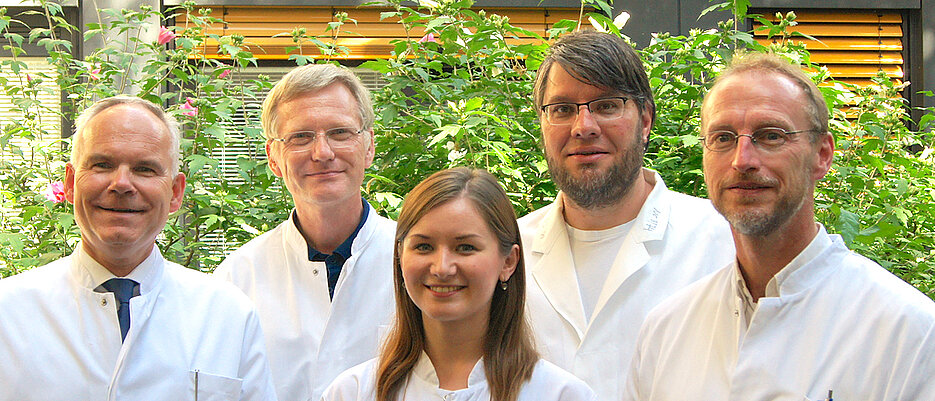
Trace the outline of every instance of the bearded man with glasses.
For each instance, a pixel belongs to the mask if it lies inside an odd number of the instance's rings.
[[[542,129],[542,144],[551,176],[561,191],[552,204],[520,219],[528,278],[527,305],[538,348],[544,358],[575,374],[589,384],[602,400],[620,400],[639,327],[648,310],[671,294],[732,260],[734,255],[728,224],[717,214],[709,201],[669,191],[658,173],[642,167],[656,108],[644,68],[636,52],[618,36],[594,32],[579,32],[562,37],[553,46],[539,69],[533,93]]]
[[[735,58],[732,66],[718,77],[703,103],[701,114],[705,180],[714,206],[731,223],[737,259],[658,305],[645,320],[634,356],[625,400],[880,400],[932,400],[935,394],[935,302],[870,260],[848,250],[841,236],[827,233],[814,217],[814,186],[831,168],[835,142],[828,130],[828,109],[820,90],[804,72],[775,55],[753,54]]]
[[[264,101],[261,118],[267,140],[266,149],[270,169],[281,179],[292,196],[295,207],[289,218],[274,229],[252,240],[233,253],[218,267],[216,274],[240,287],[256,304],[265,336],[277,394],[280,400],[318,400],[327,385],[344,370],[375,357],[382,328],[388,324],[394,303],[392,269],[395,223],[378,215],[360,195],[364,172],[372,163],[374,156],[373,126],[374,116],[368,91],[351,71],[334,65],[307,65],[293,70],[277,83]]]

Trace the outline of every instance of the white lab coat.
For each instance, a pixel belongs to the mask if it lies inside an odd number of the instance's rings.
[[[613,264],[589,323],[586,318],[563,216],[563,193],[559,195],[554,203],[520,219],[527,274],[527,310],[538,349],[545,359],[581,378],[593,388],[601,400],[619,400],[623,393],[623,384],[642,321],[651,308],[673,293],[734,259],[734,248],[728,224],[713,208],[710,202],[668,190],[659,175],[651,170],[643,169],[641,178],[655,184],[615,259],[603,262]]]
[[[318,400],[327,385],[341,372],[376,356],[380,339],[385,331],[395,307],[392,269],[395,223],[378,215],[371,206],[368,217],[351,246],[351,256],[345,263],[336,285],[333,300],[329,298],[326,266],[324,262],[308,261],[307,243],[290,218],[272,230],[252,240],[230,255],[214,273],[238,286],[255,302],[266,338],[269,358],[278,397],[285,401]]]
[[[82,250],[80,243],[72,255],[0,282],[0,401],[40,400],[157,400],[174,401],[195,399],[195,372],[198,372],[198,400],[276,400],[258,318],[249,300],[234,287],[164,260],[156,247],[150,255],[134,272],[146,271],[139,295],[130,300],[131,327],[122,344],[114,294],[95,292],[90,269],[104,269]]]
[[[477,362],[469,376],[467,388],[459,390],[446,390],[439,388],[439,381],[431,361],[424,352],[410,374],[397,399],[408,401],[490,401],[490,393],[484,370],[483,359]],[[598,401],[593,392],[584,382],[547,361],[539,360],[535,366],[530,380],[522,386],[516,401]],[[377,358],[354,367],[341,374],[328,388],[320,400],[324,401],[376,401],[376,378]]]
[[[839,236],[826,234],[823,228],[809,247],[818,246],[811,255],[793,260],[799,267],[778,283],[779,297],[761,297],[748,329],[744,330],[742,302],[735,263],[687,288],[652,311],[642,328],[625,400],[767,400],[778,401],[825,400],[832,389],[834,400],[933,400],[935,394],[935,303],[913,288],[875,263],[848,250]]]

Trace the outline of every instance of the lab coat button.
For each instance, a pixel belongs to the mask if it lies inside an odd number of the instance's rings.
[[[105,298],[101,298],[101,304],[102,308],[103,306],[107,306],[107,299]]]
[[[319,270],[317,269],[313,269],[313,275],[317,276],[319,274]]]

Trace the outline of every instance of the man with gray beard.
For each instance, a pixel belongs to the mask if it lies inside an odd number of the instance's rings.
[[[555,43],[539,69],[533,95],[542,128],[542,144],[552,178],[561,191],[552,204],[523,217],[519,221],[523,239],[528,278],[527,306],[537,345],[543,357],[585,380],[603,401],[621,399],[624,380],[640,326],[647,312],[670,294],[735,259],[728,225],[708,201],[669,191],[657,172],[641,167],[656,108],[643,66],[634,50],[619,37],[597,32],[577,32],[563,37]]]

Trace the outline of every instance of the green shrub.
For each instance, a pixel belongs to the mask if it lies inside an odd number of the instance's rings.
[[[18,58],[24,42],[45,46],[58,73],[24,78],[23,64],[14,57],[0,65],[22,79],[0,83],[6,94],[14,98],[20,118],[3,128],[0,144],[11,157],[1,159],[0,275],[9,275],[70,253],[79,236],[67,204],[45,200],[41,193],[48,184],[61,179],[68,141],[41,142],[48,132],[36,116],[51,106],[38,102],[39,80],[54,80],[68,100],[56,112],[69,121],[95,97],[131,91],[167,107],[184,122],[183,170],[189,178],[185,206],[172,217],[159,242],[164,253],[190,267],[209,271],[233,248],[284,220],[291,207],[290,197],[266,167],[256,107],[244,107],[244,101],[257,104],[256,94],[271,85],[266,80],[231,81],[224,71],[256,65],[256,59],[242,48],[243,37],[206,34],[206,25],[220,22],[207,11],[194,12],[191,2],[167,12],[167,17],[184,12],[192,25],[172,28],[177,36],[169,47],[139,39],[149,20],[165,18],[150,10],[101,11],[112,18],[108,23],[91,24],[84,37],[104,37],[106,43],[127,42],[127,50],[109,45],[82,60],[71,57],[70,43],[55,37],[56,32],[78,32],[62,18],[61,8],[52,3],[41,3],[52,28],[36,28],[25,38],[8,29],[19,22],[1,12],[0,27],[9,48]],[[832,127],[838,150],[832,171],[816,190],[818,219],[831,231],[842,234],[851,248],[879,262],[931,296],[935,296],[935,281],[932,277],[935,181],[932,137],[923,133],[935,123],[935,110],[926,110],[918,131],[912,130],[905,102],[896,85],[881,75],[872,87],[860,88],[833,82],[826,71],[811,63],[807,50],[793,42],[794,14],[780,15],[778,24],[747,14],[744,0],[712,6],[732,10],[736,18],[709,30],[692,30],[686,37],[657,33],[651,44],[639,50],[655,92],[658,116],[644,162],[661,173],[670,189],[705,196],[697,122],[700,103],[714,76],[725,66],[736,49],[778,52],[810,69],[833,110]],[[377,157],[365,181],[364,192],[381,213],[395,218],[402,198],[417,182],[438,169],[463,165],[486,168],[499,177],[520,216],[549,203],[556,193],[539,147],[539,127],[530,92],[537,67],[548,48],[546,41],[578,28],[579,21],[556,22],[546,39],[512,25],[507,18],[471,9],[471,0],[443,0],[430,7],[413,8],[393,0],[383,17],[399,22],[406,31],[431,34],[394,42],[393,58],[365,62],[363,66],[383,73],[387,86],[375,92]],[[296,64],[319,62],[309,54],[318,53],[339,56],[347,51],[334,40],[338,30],[353,31],[352,20],[343,14],[320,35],[298,30],[281,34],[293,37]],[[582,22],[619,35],[606,1],[584,0]],[[216,151],[232,144],[247,144],[253,156],[237,159],[236,177],[224,176]],[[735,30],[744,18],[758,18],[778,43],[767,48],[754,41],[751,33]],[[205,57],[203,47],[208,38],[220,42],[224,61]],[[539,38],[539,42],[519,44],[511,40],[519,36]],[[209,238],[227,245],[207,246]],[[32,144],[26,147],[14,144],[14,139]],[[235,126],[235,115],[248,121]]]

